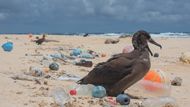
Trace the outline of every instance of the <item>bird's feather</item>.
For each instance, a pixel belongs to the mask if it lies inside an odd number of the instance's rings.
[[[110,85],[118,81],[122,78],[131,73],[132,69],[132,68],[136,62],[137,56],[135,59],[135,54],[138,52],[134,52],[130,53],[127,53],[129,54],[123,53],[115,55],[106,62],[100,63],[86,76],[82,79],[81,80],[79,83],[94,84],[110,84]]]

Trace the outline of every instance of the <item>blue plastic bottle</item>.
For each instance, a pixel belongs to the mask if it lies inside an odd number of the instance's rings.
[[[92,91],[92,96],[96,98],[101,98],[106,96],[106,89],[104,87],[100,86],[95,86]]]

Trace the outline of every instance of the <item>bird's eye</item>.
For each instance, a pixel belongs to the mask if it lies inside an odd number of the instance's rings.
[[[149,35],[147,35],[147,39],[150,39],[152,37]]]

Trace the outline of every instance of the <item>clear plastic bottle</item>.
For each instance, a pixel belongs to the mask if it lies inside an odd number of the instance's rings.
[[[71,86],[69,86],[67,87],[67,91],[69,94],[71,90],[76,90],[76,95],[83,96],[92,96],[92,90],[94,87],[95,86],[91,84],[83,85],[79,84],[75,84]]]
[[[178,106],[175,99],[171,97],[158,97],[156,98],[149,98],[143,101],[142,104],[143,107],[178,107]]]
[[[94,85],[90,84],[86,84],[88,85],[79,85],[76,87],[77,95],[86,96],[92,96],[92,91],[94,87]]]
[[[64,104],[69,101],[70,97],[69,95],[63,88],[59,87],[57,88],[56,88],[53,90],[52,91],[50,95],[50,96],[54,98],[55,102],[59,105],[61,106],[59,107],[64,107]]]

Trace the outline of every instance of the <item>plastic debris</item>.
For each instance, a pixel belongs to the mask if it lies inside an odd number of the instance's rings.
[[[150,98],[143,101],[142,104],[143,107],[178,107],[178,106],[175,99],[171,97],[159,97],[157,98]]]
[[[112,97],[106,97],[106,100],[109,106],[114,107],[117,105],[116,99]]]
[[[13,43],[11,42],[7,42],[2,45],[3,50],[7,52],[11,52],[13,48]]]
[[[96,98],[102,98],[106,96],[106,89],[104,87],[100,86],[95,86],[92,91],[92,96]]]
[[[130,101],[129,95],[128,97],[126,94],[120,94],[116,97],[116,101],[122,105],[129,105]]]
[[[81,96],[92,96],[92,91],[94,87],[95,86],[91,84],[83,85],[77,85],[79,84],[76,85],[71,87],[70,85],[70,88],[68,90],[71,95],[70,91],[71,92],[72,91],[76,91],[76,95]]]
[[[44,73],[42,69],[37,67],[30,67],[29,70],[29,75],[35,76],[36,77],[40,77],[44,75]]]
[[[82,59],[78,62],[74,62],[75,65],[80,66],[88,67],[92,67],[93,64],[92,61],[89,61]]]
[[[154,57],[159,57],[159,53],[154,53]]]
[[[62,88],[60,86],[59,88],[55,88],[54,91],[53,89],[50,95],[52,97],[53,97],[56,103],[57,104],[61,107],[65,107],[64,104],[68,102],[70,98],[69,94]]]
[[[81,54],[82,52],[83,51],[79,48],[76,48],[72,50],[71,55],[72,56],[77,56]]]
[[[86,51],[90,54],[95,58],[95,57],[99,57],[99,54],[92,50],[88,50]]]
[[[89,53],[83,53],[78,57],[82,58],[93,59],[94,59],[94,56]]]
[[[169,79],[164,71],[160,70],[149,70],[149,72],[145,75],[143,79],[138,82],[140,86],[140,89],[142,89],[146,92],[148,92],[153,95],[158,96],[169,96],[171,92],[171,84]]]
[[[53,58],[62,59],[62,58],[66,58],[63,54],[57,53],[55,54],[54,54],[49,55]]]
[[[59,65],[56,63],[54,62],[50,64],[49,67],[51,70],[57,70],[55,71],[59,70]]]
[[[176,77],[171,81],[171,85],[176,86],[181,86],[182,84],[182,78],[178,77]]]
[[[74,89],[70,90],[69,94],[70,92],[70,95],[76,95],[77,93],[78,92]]]
[[[77,76],[69,74],[65,74],[61,76],[57,79],[59,80],[68,81],[79,81],[81,78]]]
[[[42,59],[41,61],[41,65],[43,65],[45,67],[49,67],[49,66],[53,61],[50,59]],[[46,56],[46,58],[47,58],[47,57]]]

